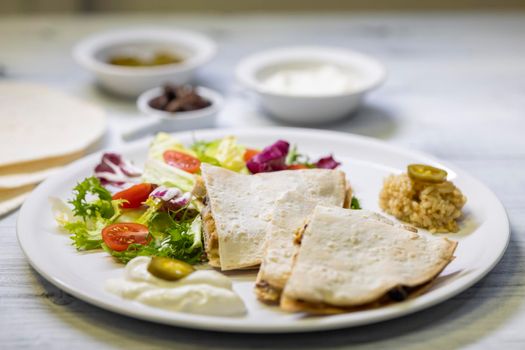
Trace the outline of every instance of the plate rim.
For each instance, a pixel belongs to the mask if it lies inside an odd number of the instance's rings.
[[[409,149],[381,140],[366,136],[330,130],[285,127],[260,127],[256,128],[227,128],[205,129],[174,133],[172,135],[216,134],[227,133],[233,134],[256,133],[260,135],[276,133],[281,134],[299,134],[303,136],[307,134],[318,137],[350,138],[361,143],[370,144],[381,148],[388,147],[389,151],[413,157],[425,158],[446,166],[483,189],[496,200],[494,204],[500,212],[500,218],[505,226],[505,239],[496,258],[479,272],[465,282],[458,280],[452,282],[464,282],[454,288],[449,288],[446,292],[438,289],[433,292],[433,298],[425,298],[428,294],[409,301],[413,304],[405,308],[395,308],[388,307],[376,309],[382,311],[373,315],[351,322],[344,322],[344,314],[323,318],[329,322],[291,322],[285,327],[280,324],[267,324],[257,326],[249,323],[235,322],[236,318],[215,317],[217,322],[209,322],[211,316],[192,315],[178,312],[168,312],[166,316],[145,313],[132,309],[113,305],[110,301],[104,301],[90,296],[49,273],[40,267],[32,257],[23,233],[27,224],[22,221],[27,217],[31,217],[30,205],[45,189],[47,185],[60,178],[73,169],[82,167],[83,163],[88,163],[100,156],[107,148],[86,156],[73,162],[37,186],[23,204],[18,215],[16,227],[18,243],[24,255],[32,267],[51,284],[83,301],[109,311],[129,317],[157,323],[186,328],[216,331],[232,333],[287,333],[310,332],[355,327],[396,318],[414,313],[438,304],[459,294],[472,286],[486,276],[499,262],[505,253],[509,243],[511,234],[508,216],[504,206],[494,192],[489,187],[466,172],[435,157],[426,153]],[[139,148],[151,141],[152,137],[148,137],[129,143],[120,145],[110,150],[119,151],[134,148]],[[343,315],[343,320],[335,320]]]

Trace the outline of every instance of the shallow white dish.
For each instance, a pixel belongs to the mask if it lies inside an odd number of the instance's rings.
[[[179,85],[189,82],[197,69],[212,59],[216,52],[216,45],[211,39],[197,32],[177,29],[145,28],[113,31],[95,34],[83,40],[74,47],[73,56],[77,63],[94,74],[100,86],[115,94],[130,97],[135,97],[147,90],[168,82]],[[128,67],[112,65],[106,62],[109,57],[120,54],[133,55],[141,55],[145,52],[169,52],[183,57],[184,61],[180,63],[170,64],[148,67]]]
[[[333,121],[347,116],[359,107],[365,94],[381,85],[386,77],[386,69],[381,63],[371,57],[348,49],[329,47],[313,47],[307,46],[272,49],[254,54],[243,59],[238,65],[236,71],[236,77],[241,84],[257,95],[262,106],[274,116],[290,123],[306,125],[323,123]],[[302,96],[274,91],[264,84],[264,80],[270,75],[282,69],[294,69],[303,67],[324,65],[327,64],[340,68],[353,82],[353,88],[339,93],[324,94],[314,95],[310,94]]]
[[[100,154],[93,155],[72,164],[40,185],[25,202],[19,214],[17,229],[19,243],[32,266],[49,281],[69,293],[85,301],[108,310],[145,320],[185,327],[232,332],[252,332],[265,333],[314,331],[362,325],[398,317],[429,307],[452,297],[476,283],[494,267],[505,251],[510,235],[508,219],[501,203],[487,187],[461,170],[423,154],[401,149],[380,141],[353,135],[334,132],[284,128],[205,130],[177,134],[178,138],[188,145],[196,139],[211,139],[233,134],[238,136],[240,142],[253,147],[262,147],[282,138],[298,145],[301,151],[314,157],[332,152],[340,162],[364,208],[378,211],[377,199],[384,177],[390,173],[403,171],[408,163],[429,163],[446,169],[450,177],[462,190],[469,199],[465,208],[466,217],[459,233],[443,235],[459,241],[456,257],[437,279],[428,292],[414,299],[382,308],[325,317],[305,317],[300,314],[287,314],[258,302],[253,292],[255,273],[247,271],[227,274],[234,280],[234,288],[244,300],[249,311],[245,317],[232,318],[201,316],[164,311],[120,298],[105,291],[104,286],[105,279],[122,276],[123,267],[116,263],[104,252],[81,254],[73,248],[67,235],[57,230],[48,201],[49,195],[68,199],[76,182],[91,174],[94,166],[99,160]],[[123,153],[139,165],[144,161],[149,140],[143,140],[125,147]]]
[[[126,131],[122,136],[124,140],[132,140],[137,139],[146,135],[161,131],[172,132],[208,128],[213,127],[215,123],[217,115],[222,108],[224,99],[219,92],[208,88],[197,86],[196,89],[197,93],[212,104],[208,107],[193,111],[177,112],[169,112],[156,109],[150,106],[149,103],[152,99],[161,95],[163,91],[163,87],[158,87],[148,90],[141,94],[137,100],[137,107],[143,114],[149,118],[143,122]]]

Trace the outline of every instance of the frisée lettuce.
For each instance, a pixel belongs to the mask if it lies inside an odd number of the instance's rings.
[[[79,250],[88,250],[100,248],[102,241],[101,232],[104,227],[116,221],[121,214],[120,205],[124,200],[113,200],[110,192],[103,187],[98,179],[94,177],[89,177],[75,186],[73,190],[74,194],[74,198],[68,202],[74,207],[71,211],[72,215],[66,212],[67,208],[64,208],[56,214],[57,221],[65,230],[69,232],[74,245]]]

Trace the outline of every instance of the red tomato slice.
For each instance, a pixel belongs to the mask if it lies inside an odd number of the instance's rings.
[[[245,151],[245,152],[243,157],[245,162],[247,162],[256,155],[260,153],[261,151],[254,149],[247,148]]]
[[[190,173],[195,173],[199,171],[201,162],[196,158],[188,154],[172,150],[168,150],[163,153],[163,157],[165,162],[169,165]]]
[[[148,228],[144,225],[135,223],[115,223],[117,224],[112,224],[106,227],[102,230],[102,238],[105,244],[111,249],[117,251],[123,251],[127,249],[130,244],[139,244],[146,245],[150,240]]]
[[[287,169],[291,170],[308,169],[309,169],[306,165],[302,164],[292,164],[287,167]]]
[[[148,198],[150,193],[153,191],[154,187],[152,184],[146,183],[141,183],[119,192],[118,192],[112,196],[112,199],[122,199],[127,200],[120,206],[123,208],[137,208],[141,206]]]

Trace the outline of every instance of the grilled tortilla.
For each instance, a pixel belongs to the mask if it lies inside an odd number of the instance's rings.
[[[452,260],[457,243],[448,239],[410,231],[403,226],[398,226],[377,214],[364,210],[352,210],[333,207],[317,206],[297,241],[300,245],[290,276],[284,289],[280,307],[288,311],[304,311],[312,313],[334,313],[354,310],[372,305],[384,304],[387,297],[397,300],[405,299],[410,292],[415,292],[429,284]]]
[[[344,204],[346,190],[338,172],[333,174],[332,181],[327,181],[320,185],[325,187],[313,195],[298,191],[289,191],[276,201],[265,242],[263,260],[257,278],[255,290],[258,298],[262,301],[270,303],[279,302],[281,292],[285,285],[291,272],[293,260],[297,247],[293,242],[293,237],[302,226],[317,204],[340,206]]]
[[[345,176],[341,171],[322,169],[294,170],[252,175],[246,175],[233,172],[226,169],[202,163],[202,176],[207,191],[206,206],[202,214],[203,220],[205,248],[208,256],[210,265],[226,270],[256,267],[261,263],[263,255],[263,249],[268,225],[271,219],[276,200],[288,191],[299,191],[310,196],[319,196],[325,191],[332,192],[334,187],[340,187],[345,188]]]

